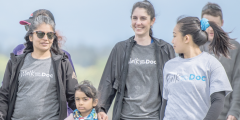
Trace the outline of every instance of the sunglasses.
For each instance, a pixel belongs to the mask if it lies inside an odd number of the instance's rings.
[[[203,7],[202,11],[204,11],[208,9],[213,9],[217,10],[222,11],[220,6],[216,5],[208,5],[204,7]]]
[[[41,31],[33,31],[35,32],[31,32],[33,33],[31,34],[36,33],[38,38],[42,39],[45,35],[46,34],[49,40],[50,39],[51,40],[55,38],[55,32],[50,32],[46,33]]]

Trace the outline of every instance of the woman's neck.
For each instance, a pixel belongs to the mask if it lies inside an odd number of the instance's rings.
[[[50,50],[45,51],[45,52],[37,50],[34,50],[31,55],[32,55],[33,58],[38,59],[46,59],[51,57],[51,54]]]
[[[185,51],[188,51],[184,53],[184,57],[185,59],[189,58],[193,58],[193,57],[197,56],[202,53],[202,52],[199,47],[190,47]]]
[[[150,45],[151,43],[151,37],[148,35],[142,36],[138,36],[136,34],[134,39],[137,43],[138,44],[144,46]]]

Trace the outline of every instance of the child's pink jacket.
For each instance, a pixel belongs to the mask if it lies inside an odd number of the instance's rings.
[[[71,113],[68,117],[63,120],[74,120],[73,114]]]

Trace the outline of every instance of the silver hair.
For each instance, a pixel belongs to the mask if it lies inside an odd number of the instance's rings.
[[[33,32],[36,28],[37,29],[38,26],[44,23],[51,26],[54,31],[55,31],[55,24],[53,20],[48,16],[44,15],[40,14],[42,15],[37,16],[32,22],[30,26],[30,27],[29,31]]]

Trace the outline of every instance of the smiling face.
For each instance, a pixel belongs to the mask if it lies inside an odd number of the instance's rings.
[[[185,49],[187,46],[186,42],[187,44],[189,41],[185,39],[187,38],[184,38],[188,36],[183,37],[181,32],[179,31],[180,25],[177,24],[174,29],[173,32],[173,37],[172,42],[175,52],[179,54],[182,53],[186,52],[185,51]]]
[[[87,97],[85,93],[79,90],[78,89],[75,93],[75,103],[77,108],[83,117],[84,117],[88,116],[91,112],[94,106],[95,107],[97,105],[98,101],[97,99],[93,101],[93,99],[88,97]]]
[[[43,52],[50,51],[51,45],[52,47],[53,39],[48,39],[47,35],[45,34],[43,38],[40,38],[38,37],[36,32],[34,32],[32,36],[29,36],[29,40],[33,43],[34,52],[35,51]],[[44,23],[42,24],[41,24],[33,31],[40,31],[46,33],[50,32],[54,32],[53,28],[51,27],[52,26]]]
[[[222,27],[223,25],[223,19],[222,21],[220,16],[218,16],[216,17],[211,15],[205,14],[204,13],[203,18],[209,19],[207,20],[215,22],[219,27]],[[209,27],[208,27],[206,31],[208,34],[208,40],[211,41],[212,41],[214,36],[214,32],[211,26]]]
[[[136,7],[134,11],[133,11],[131,19],[132,23],[132,28],[135,33],[136,36],[144,36],[148,35],[149,37],[149,32],[151,27],[154,23],[155,22],[155,18],[154,17],[152,21],[151,18],[151,16],[147,14],[147,11],[143,8],[141,8],[137,7],[137,9]]]

